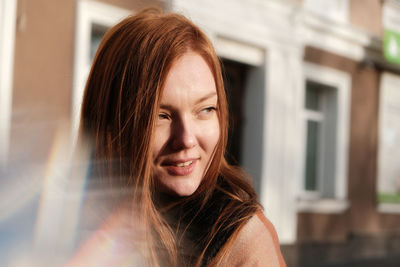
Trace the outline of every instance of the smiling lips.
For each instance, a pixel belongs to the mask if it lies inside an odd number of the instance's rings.
[[[163,167],[166,168],[167,172],[171,175],[176,176],[185,176],[191,174],[194,170],[196,166],[198,159],[189,159],[185,160],[173,161],[168,161],[162,164]]]

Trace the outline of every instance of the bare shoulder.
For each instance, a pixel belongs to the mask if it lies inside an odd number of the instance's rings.
[[[260,210],[247,222],[239,232],[232,248],[223,262],[223,266],[286,266],[286,265],[281,254],[278,238],[275,230],[272,224],[264,215]]]

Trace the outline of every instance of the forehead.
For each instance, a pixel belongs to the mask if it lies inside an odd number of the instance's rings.
[[[188,101],[191,100],[196,100],[206,95],[210,95],[213,93],[217,94],[217,91],[213,74],[209,66],[202,56],[194,52],[187,52],[176,61],[172,66],[167,76],[164,86],[161,102],[168,100],[174,100],[174,98],[183,97]]]

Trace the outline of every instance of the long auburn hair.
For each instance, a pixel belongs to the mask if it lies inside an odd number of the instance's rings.
[[[237,218],[237,230],[243,226],[247,218],[251,217],[259,207],[255,193],[239,169],[228,165],[224,157],[228,131],[228,109],[219,60],[210,41],[200,29],[184,16],[176,14],[165,14],[156,9],[147,9],[133,16],[128,17],[108,31],[102,41],[95,57],[86,86],[82,106],[80,132],[81,136],[92,144],[94,151],[93,160],[104,163],[97,167],[97,175],[108,178],[111,186],[131,188],[130,200],[139,216],[140,223],[144,226],[147,245],[146,262],[152,266],[169,265],[177,266],[179,255],[175,233],[157,208],[154,197],[156,183],[151,173],[153,136],[164,83],[169,71],[176,60],[189,51],[195,52],[202,56],[210,68],[216,84],[218,99],[218,113],[220,128],[220,137],[209,166],[200,186],[194,194],[186,199],[198,198],[204,204],[216,188],[222,190],[238,204],[228,206],[217,221],[222,223],[227,216],[241,210],[241,218]],[[221,179],[230,186],[229,192],[220,188],[218,183]],[[232,242],[227,242],[218,255],[224,255]],[[194,263],[200,266],[206,247]],[[206,239],[212,240],[218,227],[216,227]],[[218,256],[217,261],[222,259]]]

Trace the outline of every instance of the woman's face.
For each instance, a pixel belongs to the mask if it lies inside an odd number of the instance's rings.
[[[218,98],[214,78],[210,69],[204,59],[198,54],[194,52],[188,52],[175,62],[167,76],[161,100],[153,147],[153,163],[152,170],[162,191],[182,196],[189,196],[197,190],[204,176],[213,157],[214,151],[220,136],[217,108]]]

